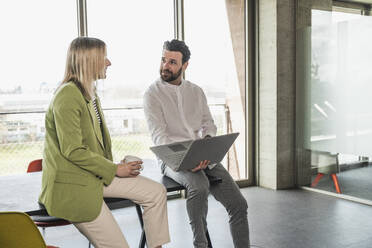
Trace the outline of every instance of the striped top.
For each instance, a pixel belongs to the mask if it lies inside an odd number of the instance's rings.
[[[96,101],[96,98],[93,98],[92,102],[94,109],[96,113],[97,118],[100,126],[101,126],[102,122],[101,117],[99,113]]]

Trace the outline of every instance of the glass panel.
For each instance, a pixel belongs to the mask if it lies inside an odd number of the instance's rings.
[[[88,32],[89,36],[100,38],[107,44],[108,56],[112,64],[107,71],[107,79],[99,83],[98,87],[104,109],[110,109],[115,108],[115,110],[107,110],[105,114],[110,130],[113,141],[113,150],[114,160],[120,160],[125,155],[130,154],[146,158],[156,158],[148,148],[152,144],[144,117],[142,106],[143,94],[147,87],[159,77],[159,70],[163,41],[173,39],[173,1],[122,1],[110,0],[104,1],[88,0]]]
[[[76,1],[19,0],[17,1],[1,1],[0,6],[0,18],[2,37],[0,41],[0,50],[1,58],[0,65],[2,73],[0,85],[0,175],[20,173],[24,173],[28,162],[33,159],[39,159],[42,154],[42,139],[44,135],[44,114],[7,114],[11,112],[29,112],[42,111],[47,107],[53,92],[63,77],[66,53],[69,44],[77,35]]]
[[[244,8],[234,8],[232,1],[216,0],[207,0],[203,1],[184,1],[185,17],[185,40],[191,51],[191,57],[188,68],[186,71],[186,79],[202,87],[208,99],[209,105],[219,106],[225,108],[225,116],[221,116],[217,118],[218,134],[234,132],[240,132],[240,135],[231,149],[223,164],[227,167],[231,175],[236,179],[247,179],[247,170],[245,158],[245,129],[244,106],[245,99],[244,44],[244,14]],[[234,32],[229,29],[234,27]],[[220,123],[219,120],[225,120]],[[209,10],[207,14],[205,10]]]
[[[372,156],[370,145],[372,134],[372,112],[369,102],[372,96],[372,88],[371,84],[372,72],[370,65],[372,50],[370,43],[372,39],[372,17],[360,15],[361,11],[347,11],[350,13],[311,9],[311,25],[298,31],[298,51],[303,48],[303,57],[297,60],[297,66],[302,73],[297,82],[301,90],[297,92],[298,113],[302,111],[301,118],[297,119],[298,133],[297,139],[300,150],[304,149],[308,152],[299,161],[300,185],[309,185],[318,189],[354,196],[365,199],[372,200],[372,195],[370,191],[372,187],[372,167],[368,161],[368,157]]]

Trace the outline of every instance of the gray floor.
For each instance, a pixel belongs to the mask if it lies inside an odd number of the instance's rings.
[[[256,187],[248,187],[241,190],[248,201],[251,242],[253,247],[274,248],[331,248],[335,247],[358,248],[372,248],[372,207],[317,193],[303,190],[285,190],[277,191]],[[168,201],[169,220],[172,242],[165,247],[178,248],[192,248],[192,237],[190,228],[187,221],[184,199],[176,199]],[[224,208],[211,196],[209,203],[208,226],[214,248],[228,248],[233,247],[229,230],[227,217]],[[49,228],[46,233],[46,240],[48,244],[63,247],[88,247],[88,242],[72,225],[64,227]],[[114,215],[118,221],[131,247],[138,247],[140,228],[134,207],[124,209],[114,210]]]

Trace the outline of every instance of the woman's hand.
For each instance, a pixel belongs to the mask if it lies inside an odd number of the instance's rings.
[[[122,160],[117,166],[116,176],[121,177],[134,177],[140,174],[140,171],[139,171],[142,167],[141,168],[142,161],[138,161],[130,162],[126,163]]]

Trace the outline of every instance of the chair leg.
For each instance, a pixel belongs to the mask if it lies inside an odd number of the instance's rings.
[[[332,174],[331,175],[332,179],[334,183],[335,188],[337,193],[341,194],[341,191],[339,185],[338,179],[336,174],[334,173]]]
[[[206,232],[206,236],[208,243],[208,248],[213,248],[209,234],[208,229]]]
[[[139,248],[144,248],[146,244],[146,236],[144,231],[142,231],[141,238],[140,239]]]
[[[316,187],[316,185],[317,185],[319,181],[324,175],[323,173],[318,173],[318,174],[314,180],[311,185],[311,187]]]
[[[142,232],[139,245],[139,248],[144,248],[146,244],[146,235],[143,227],[144,223],[143,222],[143,218],[142,213],[141,206],[137,204],[135,204],[136,209],[139,221],[140,221],[141,229],[142,227]]]

